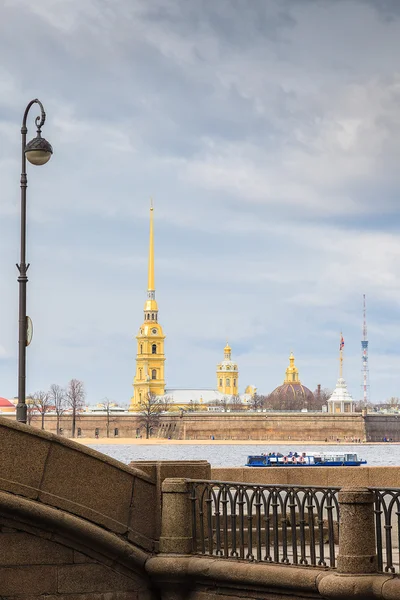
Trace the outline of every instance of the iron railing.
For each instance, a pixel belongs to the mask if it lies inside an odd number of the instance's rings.
[[[189,487],[192,506],[192,525],[193,553],[225,557],[286,564],[335,567],[338,548],[339,522],[338,488],[266,485],[211,481],[189,480]]]
[[[389,489],[375,488],[370,488],[374,495],[375,526],[378,567],[379,571],[394,573],[399,573],[400,555],[400,488]]]

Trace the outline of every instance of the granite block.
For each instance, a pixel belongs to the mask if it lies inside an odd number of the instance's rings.
[[[143,582],[138,578],[129,578],[100,564],[76,564],[74,565],[67,565],[58,567],[58,592],[72,594],[94,592],[112,592],[135,591],[143,586]]]
[[[0,567],[0,596],[33,595],[45,595],[57,592],[57,566],[42,566],[8,567]]]
[[[18,429],[10,428],[0,424],[0,451],[2,458],[0,462],[0,485],[2,490],[6,491],[34,499],[38,497],[38,491],[43,474],[46,458],[48,454],[51,443],[50,441],[25,432]]]
[[[39,498],[42,502],[52,505],[102,525],[117,533],[123,533],[127,532],[134,475],[93,457],[62,445],[53,444],[50,450],[42,483]]]
[[[46,565],[68,563],[73,563],[73,551],[67,547],[48,540],[25,533],[20,532],[16,533],[0,533],[0,566],[15,565]]]

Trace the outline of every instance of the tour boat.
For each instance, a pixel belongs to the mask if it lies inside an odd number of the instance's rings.
[[[286,456],[278,452],[270,452],[272,453],[250,456],[248,456],[246,466],[255,467],[301,467],[324,466],[359,466],[368,462],[358,457],[356,453],[337,452],[333,453],[318,453],[310,454],[294,452],[289,452]]]

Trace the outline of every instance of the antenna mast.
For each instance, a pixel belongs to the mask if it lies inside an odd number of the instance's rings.
[[[363,408],[366,408],[369,401],[369,375],[368,352],[367,327],[366,314],[366,297],[364,293],[363,298],[363,338],[361,342],[362,357],[362,402]]]

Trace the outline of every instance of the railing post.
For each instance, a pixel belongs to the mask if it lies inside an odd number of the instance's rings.
[[[191,518],[191,509],[187,483],[186,479],[165,479],[162,484],[162,509],[161,526],[160,549],[161,553],[186,554],[191,553],[192,549]]]
[[[391,577],[377,574],[377,560],[375,538],[374,507],[374,495],[369,489],[358,487],[347,487],[340,490],[338,497],[340,518],[339,529],[339,550],[336,573],[330,572],[321,573],[318,577],[317,585],[320,595],[324,598],[332,600],[363,600],[392,599],[400,597],[396,586],[394,589],[394,595],[390,595],[391,591],[388,587],[389,595],[383,593],[384,588]]]
[[[340,512],[339,541],[339,553],[337,563],[337,572],[341,574],[369,574],[377,572],[377,559],[375,537],[374,512],[374,497],[372,492],[366,488],[347,487],[340,490],[338,497]]]

